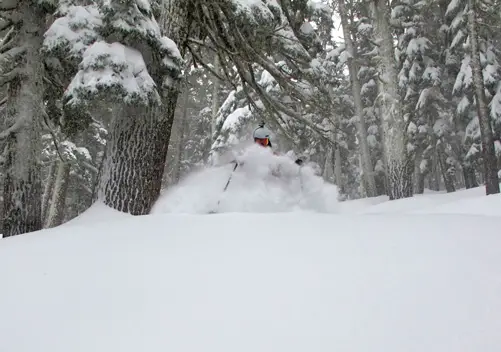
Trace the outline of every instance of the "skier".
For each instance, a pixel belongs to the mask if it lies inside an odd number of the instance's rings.
[[[254,142],[264,147],[268,147],[272,148],[271,140],[270,139],[270,134],[269,130],[265,127],[264,128],[264,123],[261,123],[258,128],[255,129],[253,133]]]
[[[264,147],[268,147],[272,148],[272,146],[270,138],[270,131],[264,126],[264,122],[262,122],[259,126],[259,127],[254,130],[253,134],[254,142]],[[303,160],[299,158],[295,160],[295,162],[298,166],[302,165],[303,161]],[[278,155],[278,153],[276,152],[272,152],[276,155]]]
[[[272,148],[272,144],[270,138],[270,131],[264,126],[264,122],[261,122],[258,127],[254,130],[253,135],[254,142],[259,145],[266,148]],[[233,161],[235,164],[224,187],[222,192],[226,191],[231,181],[233,175],[237,168],[244,166],[244,162],[235,160]],[[271,170],[271,174],[277,177],[281,177],[280,166],[279,164],[275,169]],[[297,158],[294,162],[299,166],[303,165],[303,159]],[[217,209],[211,210],[208,212],[211,214],[217,213]],[[219,207],[220,200],[218,200],[216,207]],[[277,152],[273,151],[273,155],[279,155]]]

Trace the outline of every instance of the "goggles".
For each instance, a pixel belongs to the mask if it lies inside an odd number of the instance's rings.
[[[255,138],[254,141],[259,144],[265,147],[269,144],[269,138]]]

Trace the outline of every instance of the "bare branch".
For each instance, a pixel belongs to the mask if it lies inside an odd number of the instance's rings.
[[[81,162],[84,167],[96,175],[97,175],[99,171],[95,166],[88,162],[84,161]]]
[[[79,187],[81,187],[86,191],[91,194],[93,194],[93,191],[85,184],[89,181],[83,177],[83,176],[76,172],[73,172],[71,175],[79,179],[77,180],[84,181],[79,184]]]
[[[5,130],[0,133],[0,140],[3,140],[14,134],[20,130],[24,125],[25,120],[22,118],[18,118],[14,124]]]
[[[187,45],[188,50],[189,50],[192,55],[196,60],[196,62],[200,64],[205,68],[213,75],[218,79],[222,81],[224,81],[224,78],[222,77],[217,73],[206,63],[203,60],[191,47],[190,45]]]
[[[65,162],[69,162],[68,161],[62,154],[60,150],[59,145],[57,138],[49,121],[49,117],[47,113],[43,107],[41,107],[45,125],[48,129],[48,132],[51,134],[54,145],[57,153],[61,161]]]
[[[1,17],[0,18],[0,31],[2,31],[6,29],[8,27],[12,25],[12,22],[8,19]]]
[[[16,68],[5,74],[1,75],[0,76],[0,86],[3,86],[11,81],[17,77],[21,74],[21,70],[18,68]]]
[[[8,50],[0,55],[0,62],[11,61],[15,60],[15,59],[21,55],[26,51],[26,47],[24,46],[20,46],[7,45],[9,46]]]

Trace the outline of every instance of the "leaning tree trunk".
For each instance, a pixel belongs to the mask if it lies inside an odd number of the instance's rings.
[[[156,118],[159,120],[158,127],[153,134],[157,152],[154,159],[152,191],[154,195],[155,201],[160,193],[170,137],[180,90],[180,76],[170,77],[174,85],[162,91],[162,104],[161,108],[156,110]],[[171,0],[164,3],[165,8],[162,17],[162,29],[164,34],[176,43],[183,57],[185,50],[186,31],[189,27],[189,19],[190,15],[189,10],[190,2],[183,0]],[[152,77],[159,83],[164,81],[164,77]],[[176,21],[172,20],[175,17]]]
[[[398,90],[396,65],[394,53],[393,40],[389,24],[389,20],[390,16],[389,7],[386,0],[372,0],[371,5],[375,23],[375,37],[376,41],[379,45],[379,60],[378,64],[379,76],[379,102],[381,109],[381,113],[383,132],[383,143],[387,169],[388,187],[388,193],[390,200],[413,196],[412,171],[412,161],[407,154],[406,150],[405,135],[405,123],[403,117],[403,111]]]
[[[356,54],[352,40],[345,7],[344,0],[338,0],[340,14],[346,48],[349,56],[348,59],[348,65],[352,91],[354,102],[357,121],[357,128],[359,140],[362,168],[366,193],[368,197],[373,197],[377,196],[377,191],[372,162],[367,139],[367,128],[365,123],[365,119],[363,115],[363,105],[361,95],[361,87],[358,75],[358,66],[355,60]]]
[[[468,0],[469,9],[468,14],[468,22],[470,43],[471,55],[471,62],[478,118],[480,128],[482,143],[482,155],[483,159],[486,191],[486,195],[500,193],[499,182],[497,171],[497,161],[495,151],[494,141],[491,123],[486,102],[483,74],[481,65],[477,31],[476,26],[476,20],[475,0]]]
[[[70,162],[58,161],[57,174],[51,201],[50,208],[47,221],[46,220],[47,227],[53,227],[61,225],[63,222],[65,214],[65,209],[71,166]]]
[[[42,192],[40,159],[41,151],[41,126],[43,103],[43,67],[40,52],[43,36],[42,17],[32,1],[20,1],[15,11],[21,19],[17,28],[18,32],[14,41],[15,48],[22,48],[24,53],[17,52],[11,54],[18,56],[14,66],[14,70],[9,73],[3,72],[2,80],[9,79],[8,99],[6,107],[5,120],[8,130],[1,133],[6,142],[6,156],[5,165],[3,217],[4,221],[3,236],[6,237],[42,229],[41,210],[41,202]]]

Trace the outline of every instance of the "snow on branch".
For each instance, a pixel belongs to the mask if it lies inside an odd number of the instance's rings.
[[[134,42],[146,42],[152,49],[160,54],[162,58],[160,63],[167,76],[176,77],[180,75],[183,62],[182,56],[176,45],[171,39],[161,35],[161,30],[154,16],[150,2],[147,0],[104,0],[100,6],[100,10],[103,15],[103,26],[101,31],[105,37],[113,32],[115,38],[117,34],[121,34],[123,38],[122,43],[126,44],[130,44]],[[169,79],[163,83],[168,86],[172,84]]]
[[[86,101],[105,96],[110,93],[113,100],[119,99],[128,103],[136,103],[149,104],[153,102],[159,102],[159,97],[156,86],[147,69],[141,53],[136,50],[118,43],[109,44],[100,40],[91,46],[84,52],[80,69],[66,90],[65,95],[69,105],[79,105]]]
[[[54,53],[58,50],[69,53],[71,57],[81,58],[85,50],[94,42],[99,38],[97,31],[102,25],[102,17],[95,5],[89,5],[87,6],[70,6],[64,9],[65,15],[55,20],[44,36],[44,50]]]
[[[248,20],[256,24],[263,24],[273,22],[282,15],[281,9],[276,0],[230,0],[234,6],[235,14],[244,16]]]

